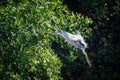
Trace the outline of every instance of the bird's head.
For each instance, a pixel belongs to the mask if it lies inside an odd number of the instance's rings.
[[[61,33],[58,33],[55,31],[51,32],[44,32],[47,34],[58,35]]]
[[[53,32],[45,32],[45,34],[51,34]]]

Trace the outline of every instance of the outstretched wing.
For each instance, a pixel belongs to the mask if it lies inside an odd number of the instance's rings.
[[[61,32],[66,41],[77,48],[81,49],[84,48],[84,45],[79,38],[78,35],[74,35],[65,31],[61,30]]]
[[[84,47],[87,48],[88,45],[87,44],[84,39],[85,38],[81,36],[83,35],[81,35],[79,30],[75,31],[77,32],[78,40],[80,40],[83,45],[84,43]]]

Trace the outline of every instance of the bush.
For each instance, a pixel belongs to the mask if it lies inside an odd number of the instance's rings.
[[[54,53],[54,50],[52,46],[53,40],[58,41],[59,45],[64,43],[63,39],[58,40],[60,39],[58,37],[48,36],[44,34],[47,31],[52,31],[56,30],[58,31],[61,29],[71,32],[77,29],[81,30],[83,35],[86,35],[86,37],[90,36],[91,30],[92,29],[87,26],[92,23],[92,20],[79,14],[75,14],[69,11],[66,7],[61,5],[62,4],[60,0],[54,0],[50,1],[46,0],[23,0],[25,1],[20,0],[20,1],[15,0],[11,0],[5,5],[7,6],[1,5],[0,8],[0,79],[2,80],[6,79],[15,80],[25,80],[37,79],[44,80],[58,80],[62,79],[60,71],[62,66],[66,66],[62,61],[66,59],[61,59],[58,55]],[[71,46],[67,46],[69,49],[71,54],[73,53],[72,48],[69,48]],[[64,55],[64,53],[59,51],[58,52],[59,54],[59,52]]]
[[[92,18],[93,22],[92,27],[91,25],[92,31],[92,35],[89,40],[89,49],[88,53],[90,51],[92,62],[94,67],[91,69],[90,70],[86,68],[84,70],[83,66],[79,71],[78,69],[80,68],[73,70],[69,69],[69,71],[74,74],[70,77],[75,77],[75,79],[77,75],[73,75],[78,73],[78,76],[83,76],[79,78],[82,80],[116,80],[120,79],[120,72],[119,74],[120,69],[119,66],[120,68],[119,62],[120,64],[120,55],[119,57],[120,47],[119,36],[120,28],[119,24],[120,18],[120,4],[120,0],[84,0],[63,0],[65,5],[66,4],[69,8],[69,9],[75,12],[81,13],[85,15],[87,15]],[[76,80],[78,80],[77,78]],[[73,71],[75,72],[72,72]]]

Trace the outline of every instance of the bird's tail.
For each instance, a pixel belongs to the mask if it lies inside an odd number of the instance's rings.
[[[90,68],[91,66],[92,68],[92,65],[86,52],[85,54],[84,54],[87,62]]]

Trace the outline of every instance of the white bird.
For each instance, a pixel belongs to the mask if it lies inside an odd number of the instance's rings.
[[[54,32],[50,33],[52,32],[45,32],[48,34],[58,35],[63,37],[66,41],[75,47],[82,50],[82,51],[86,58],[87,64],[88,62],[89,67],[93,67],[92,66],[90,62],[87,54],[85,50],[87,48],[87,44],[84,39],[81,35],[79,31],[76,31],[77,34],[75,35],[65,31],[61,30],[61,32],[60,33]]]

